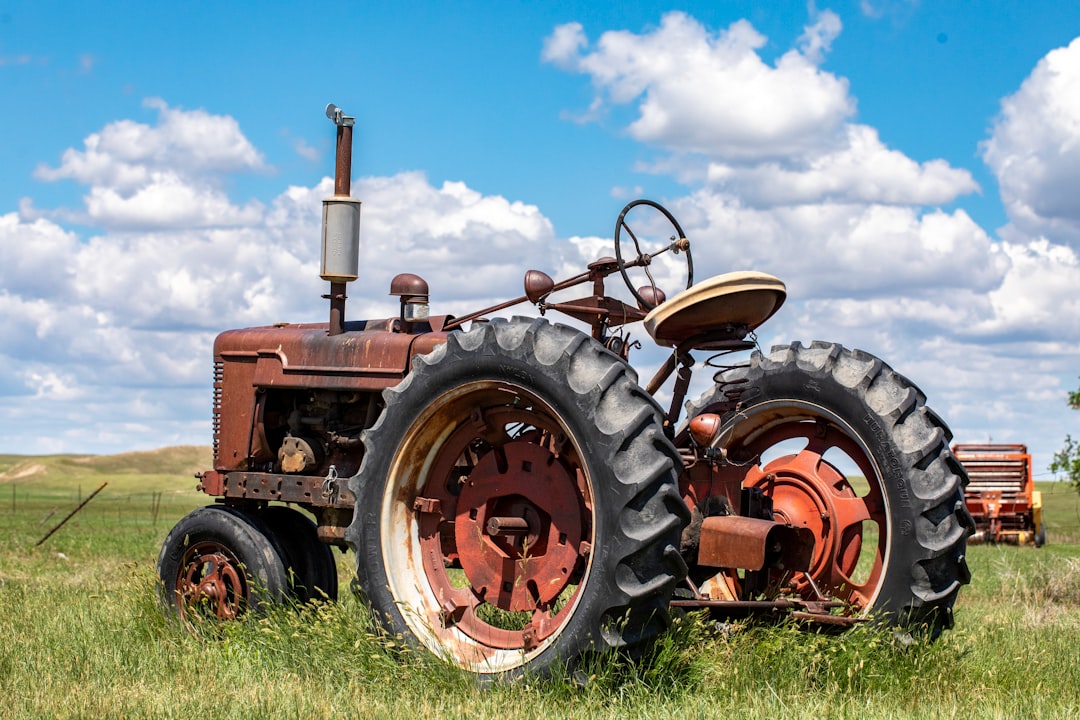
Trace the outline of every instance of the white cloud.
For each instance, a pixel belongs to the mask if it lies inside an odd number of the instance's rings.
[[[73,377],[60,377],[56,373],[49,371],[42,373],[30,371],[26,377],[28,385],[34,389],[34,400],[53,399],[68,401],[78,399],[80,392],[76,385]]]
[[[572,22],[557,26],[550,36],[544,40],[541,58],[546,62],[550,62],[564,68],[572,68],[577,61],[580,50],[587,45],[588,41],[581,24],[576,22]]]
[[[149,229],[165,227],[212,227],[249,225],[258,221],[262,214],[262,205],[255,200],[242,207],[234,206],[222,191],[190,182],[171,172],[153,171],[138,188],[126,194],[107,186],[93,186],[85,198],[87,221],[97,226],[115,229]]]
[[[792,296],[804,299],[885,296],[936,292],[937,288],[960,286],[981,294],[999,285],[1008,267],[1008,260],[994,250],[994,241],[962,210],[923,212],[913,207],[848,203],[823,203],[764,208],[747,207],[730,195],[703,189],[671,205],[693,245],[695,262],[703,276],[732,270],[755,269],[777,274],[788,283]]]
[[[70,281],[68,263],[78,248],[76,235],[48,220],[40,219],[24,224],[17,213],[0,214],[0,287],[9,293],[15,293],[32,297],[64,291]]]
[[[241,132],[235,119],[228,116],[212,115],[202,109],[189,111],[170,107],[162,99],[150,98],[143,105],[158,112],[158,121],[155,127],[129,120],[116,121],[85,138],[83,151],[67,149],[58,168],[41,165],[34,174],[41,180],[73,179],[83,184],[109,187],[119,190],[131,190],[145,182],[155,170],[167,170],[188,178],[225,173],[261,171],[267,168],[262,155]]]
[[[959,196],[979,189],[969,171],[950,167],[943,159],[917,163],[899,151],[888,149],[880,140],[876,130],[867,126],[852,124],[845,128],[846,141],[840,146],[806,158],[790,158],[785,161],[767,161],[750,166],[713,162],[708,165],[705,178],[708,183],[736,195],[746,204],[760,206],[788,205],[838,201],[911,205],[938,205],[950,203]]]
[[[806,27],[798,42],[801,54],[814,64],[819,65],[824,59],[824,55],[830,50],[832,41],[841,33],[842,24],[839,18],[834,12],[827,11],[817,12],[814,23]]]
[[[535,205],[509,201],[499,196],[485,196],[459,182],[446,182],[436,189],[419,173],[404,173],[386,178],[364,178],[354,185],[354,192],[365,201],[362,224],[362,272],[372,272],[379,278],[377,288],[388,288],[390,277],[399,272],[415,272],[428,279],[434,299],[502,298],[522,294],[522,279],[526,268],[549,269],[554,261],[551,255],[554,232],[550,222]]]
[[[321,154],[318,148],[314,147],[309,144],[302,138],[294,138],[293,143],[294,151],[300,156],[305,159],[313,162],[317,161],[321,158]]]
[[[1026,244],[1002,243],[1003,252],[1009,257],[1011,269],[1000,285],[989,293],[994,312],[992,317],[971,329],[974,333],[1008,334],[1015,338],[1030,337],[1049,340],[1058,339],[1080,341],[1080,266],[1075,250],[1067,246],[1055,245],[1043,238]]]
[[[221,188],[225,173],[260,172],[268,169],[262,156],[245,137],[232,117],[208,114],[205,110],[188,111],[170,107],[163,101],[153,97],[143,104],[159,112],[157,125],[152,126],[129,120],[119,120],[86,137],[83,150],[70,149],[64,152],[59,167],[39,166],[33,175],[44,181],[73,180],[90,188],[85,200],[85,213],[62,211],[56,215],[106,228],[151,228],[177,225],[204,226],[250,224],[259,213],[257,203],[243,208],[233,207]]]
[[[544,60],[589,75],[601,96],[614,105],[638,102],[639,117],[627,127],[633,138],[680,153],[697,153],[746,161],[800,154],[833,142],[844,120],[855,112],[846,81],[819,69],[817,61],[839,29],[839,19],[826,10],[804,34],[803,49],[788,51],[771,67],[757,53],[767,40],[743,19],[718,33],[712,33],[694,19],[680,12],[667,13],[656,30],[639,35],[625,31],[604,32],[590,52],[580,26],[561,26],[546,40]]]
[[[833,339],[877,353],[921,385],[961,439],[1019,440],[1052,449],[1063,431],[1065,387],[1074,387],[1080,344],[1076,292],[1080,284],[1075,238],[1080,222],[1067,194],[1076,184],[1075,44],[1047,56],[1016,94],[1007,99],[983,154],[1001,180],[1013,225],[995,240],[961,209],[945,207],[977,189],[970,173],[940,160],[918,160],[884,144],[874,128],[855,122],[857,104],[846,79],[822,70],[823,59],[840,38],[840,22],[828,12],[814,13],[794,47],[768,63],[761,58],[767,40],[745,20],[715,32],[682,13],[671,13],[647,33],[607,32],[592,44],[578,23],[557,27],[544,43],[543,61],[589,77],[596,92],[580,122],[623,108],[627,135],[657,151],[647,169],[672,175],[690,186],[687,195],[667,200],[692,241],[698,278],[740,268],[772,272],[787,281],[791,299],[761,334],[762,341]],[[229,195],[229,174],[268,171],[268,164],[231,117],[149,101],[157,121],[117,120],[36,172],[40,180],[71,180],[85,188],[82,207],[39,210],[29,198],[0,223],[0,422],[28,438],[21,451],[119,450],[209,439],[210,344],[220,329],[282,321],[326,321],[325,284],[318,278],[321,200],[332,193],[332,180],[284,189],[260,202],[239,202]],[[388,282],[396,272],[417,272],[430,281],[434,313],[457,313],[521,294],[521,275],[531,266],[564,278],[611,249],[609,238],[559,239],[540,208],[450,182],[431,182],[421,171],[355,179],[353,193],[362,200],[360,281],[350,286],[349,318],[376,317],[396,312]],[[665,258],[653,268],[669,290],[681,267]],[[83,238],[65,225],[72,218],[99,228]],[[616,277],[608,288],[622,294]]]
[[[820,69],[825,54],[842,29],[839,18],[829,10],[815,13],[795,48],[769,66],[758,54],[767,40],[744,19],[715,34],[687,15],[676,12],[665,15],[658,29],[638,35],[625,31],[604,33],[591,51],[580,25],[559,26],[547,40],[542,58],[563,68],[591,75],[597,94],[586,118],[597,115],[595,103],[636,104],[639,116],[625,128],[632,137],[673,153],[641,169],[672,174],[687,184],[705,183],[738,197],[744,205],[767,206],[840,202],[933,205],[945,204],[979,189],[968,170],[953,168],[941,159],[920,163],[884,145],[874,128],[849,122],[857,103],[848,93],[848,81]]]
[[[1041,60],[1017,92],[1003,100],[1000,113],[994,122],[991,136],[982,146],[983,158],[997,176],[1003,201],[1014,228],[1009,229],[1025,236],[1043,235],[1080,248],[1080,205],[1075,188],[1080,187],[1080,37],[1066,47],[1053,50]]]
[[[624,125],[628,135],[666,153],[634,169],[672,176],[693,189],[688,196],[668,201],[692,241],[699,276],[740,269],[762,270],[779,276],[789,284],[789,303],[761,334],[764,338],[837,340],[875,352],[927,387],[934,407],[947,416],[956,413],[960,438],[1009,440],[1031,428],[1044,464],[1060,430],[1065,386],[1073,381],[1080,348],[1080,314],[1075,289],[1080,286],[1075,249],[1080,238],[1080,206],[1074,199],[1080,176],[1080,41],[1046,56],[1017,94],[1007,99],[983,155],[998,175],[1013,225],[995,240],[961,209],[940,209],[979,189],[970,172],[939,159],[919,161],[883,144],[875,128],[853,122],[856,106],[846,79],[821,70],[821,63],[842,29],[830,12],[814,13],[796,46],[770,65],[760,57],[767,40],[744,20],[716,33],[680,12],[666,15],[658,28],[639,33],[607,32],[591,45],[580,26],[563,26],[549,37],[543,60],[590,77],[595,95],[585,119],[600,117],[604,109],[625,106],[638,113]],[[863,3],[866,14],[902,23],[912,3]],[[575,239],[583,260],[604,245],[599,238]]]

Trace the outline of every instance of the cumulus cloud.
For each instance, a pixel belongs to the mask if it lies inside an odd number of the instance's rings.
[[[206,383],[212,338],[223,327],[325,319],[329,311],[320,296],[327,290],[318,276],[322,199],[333,194],[333,180],[327,177],[314,187],[288,187],[268,204],[235,205],[221,187],[221,173],[261,169],[265,164],[231,118],[173,109],[155,100],[160,123],[150,127],[127,121],[113,122],[84,141],[85,151],[68,150],[59,167],[37,172],[45,180],[69,179],[86,185],[84,216],[98,221],[104,232],[83,239],[60,224],[65,211],[37,211],[27,202],[20,213],[0,215],[0,328],[6,341],[0,359],[9,372],[3,393],[43,401],[99,398],[101,411],[116,412],[119,406],[104,401],[108,388],[125,397],[140,387],[153,386],[166,395]],[[354,181],[354,193],[365,200],[361,229],[361,280],[351,287],[350,317],[383,316],[396,308],[387,294],[392,274],[406,270],[424,275],[431,282],[435,312],[453,312],[520,292],[523,264],[551,262],[545,249],[554,238],[551,223],[533,206],[479,193],[459,181],[432,186],[421,172]]]
[[[1026,236],[1044,235],[1080,247],[1080,204],[1076,199],[1076,188],[1080,186],[1080,37],[1066,47],[1053,50],[1041,60],[1016,93],[1002,100],[1000,113],[994,121],[991,136],[982,146],[982,157],[998,178],[1002,197],[1014,231]]]
[[[898,151],[887,148],[880,140],[876,130],[864,125],[849,125],[844,129],[845,141],[838,149],[803,159],[790,157],[785,161],[769,161],[750,166],[713,162],[707,165],[705,182],[738,196],[745,203],[762,207],[841,201],[846,202],[909,205],[942,205],[952,202],[956,197],[979,189],[969,171],[952,167],[942,159],[919,163]]]
[[[627,128],[633,138],[677,152],[689,152],[749,160],[799,154],[829,141],[854,110],[846,81],[821,70],[816,64],[839,28],[839,19],[827,10],[806,30],[801,50],[788,51],[771,67],[757,53],[767,40],[743,19],[714,34],[696,20],[681,12],[667,13],[656,30],[638,35],[627,31],[606,31],[591,49],[580,24],[560,25],[546,41],[543,58],[561,67],[589,75],[603,100],[616,105],[638,102],[638,117]]]
[[[1001,243],[1001,250],[1010,259],[1010,271],[999,286],[988,294],[994,311],[985,321],[971,328],[972,332],[1045,340],[1080,340],[1080,263],[1074,250],[1070,247],[1054,244],[1043,238],[1029,243]]]
[[[71,180],[89,187],[83,212],[62,211],[55,216],[109,229],[170,227],[179,224],[190,226],[249,225],[261,212],[257,202],[243,208],[232,207],[222,187],[226,174],[269,170],[261,154],[241,132],[235,119],[198,110],[189,111],[170,107],[162,99],[150,98],[143,105],[158,112],[158,123],[153,126],[129,120],[119,120],[86,137],[83,150],[66,149],[57,168],[42,164],[34,172],[35,178],[45,181]]]
[[[703,190],[673,204],[695,249],[695,261],[705,274],[756,268],[785,278],[795,298],[835,297],[870,298],[904,293],[914,295],[959,283],[975,292],[985,292],[997,286],[1008,269],[1008,262],[994,251],[993,241],[963,210],[920,212],[918,208],[854,203],[821,203],[763,209],[748,207],[729,195]],[[963,268],[963,275],[958,278],[958,268]]]
[[[208,428],[211,343],[219,330],[284,321],[326,321],[325,283],[319,278],[322,200],[333,194],[333,179],[325,178],[313,187],[289,186],[267,203],[235,204],[225,191],[224,174],[265,170],[266,163],[230,117],[172,108],[156,99],[148,104],[159,112],[157,125],[118,120],[86,138],[83,150],[67,150],[58,167],[37,170],[40,180],[69,180],[85,185],[83,210],[38,210],[28,201],[16,212],[0,215],[0,331],[5,339],[0,361],[6,380],[0,387],[0,415],[7,426],[34,426],[28,402],[55,414],[63,403],[77,400],[88,418],[95,418],[97,442],[123,442],[118,449],[192,441]],[[476,192],[460,181],[432,185],[422,172],[405,172],[392,176],[355,179],[352,194],[362,199],[360,280],[350,287],[349,318],[382,317],[396,312],[396,300],[387,296],[392,275],[405,271],[420,273],[430,282],[435,313],[457,313],[520,294],[525,266],[551,270],[554,231],[536,206]],[[103,231],[85,238],[65,228],[65,220],[91,218]],[[38,451],[64,450],[63,439],[41,436]]]
[[[684,196],[666,199],[693,243],[697,278],[731,270],[754,269],[774,273],[789,283],[790,301],[760,334],[764,346],[774,341],[829,339],[877,353],[922,385],[961,438],[1011,440],[1019,427],[1054,441],[1053,414],[1072,384],[1080,335],[1075,288],[1080,286],[1076,241],[1080,220],[1067,192],[1077,184],[1076,43],[1047,55],[1017,92],[1005,100],[982,154],[999,178],[1012,223],[995,239],[953,203],[978,189],[969,171],[936,159],[917,159],[884,144],[874,128],[856,122],[856,103],[846,79],[822,69],[831,47],[843,39],[836,15],[813,11],[793,48],[766,62],[762,56],[767,40],[746,20],[714,32],[683,13],[671,13],[646,32],[610,31],[591,42],[580,23],[559,26],[544,41],[543,61],[590,79],[595,94],[577,121],[620,116],[628,136],[654,151],[645,169],[670,175],[689,186]],[[322,198],[333,193],[330,179],[245,202],[230,197],[228,176],[272,169],[231,117],[149,101],[155,121],[116,120],[35,173],[40,181],[77,183],[83,190],[80,208],[39,209],[28,199],[0,221],[0,420],[34,438],[34,451],[149,447],[208,438],[210,349],[214,334],[226,327],[326,319],[325,284],[318,277]],[[418,272],[431,284],[433,313],[459,313],[522,293],[521,272],[532,266],[562,278],[611,250],[609,238],[575,237],[563,242],[539,207],[412,172],[354,179],[353,194],[362,199],[360,280],[350,287],[349,318],[376,317],[396,312],[387,292],[393,273]],[[665,255],[652,268],[667,290],[678,289],[679,263]],[[70,230],[70,219],[96,228],[86,236]],[[628,197],[642,193],[614,187],[613,196]]]
[[[186,110],[170,107],[160,98],[149,98],[143,105],[158,112],[158,123],[153,126],[129,120],[116,121],[84,139],[84,150],[69,149],[63,153],[60,167],[39,166],[34,176],[43,180],[71,179],[86,185],[111,187],[119,191],[133,190],[149,179],[155,171],[169,171],[190,179],[227,173],[263,170],[267,167],[262,155],[241,132],[238,123],[231,117],[211,114],[204,110]]]
[[[672,153],[646,168],[659,173],[670,173],[689,184],[704,183],[737,196],[743,203],[762,207],[827,202],[939,205],[980,189],[969,172],[937,159],[921,163],[883,145],[875,129],[850,122],[857,106],[846,81],[819,67],[842,28],[839,18],[828,10],[814,13],[795,47],[769,65],[758,54],[767,40],[743,19],[719,32],[711,32],[691,17],[677,11],[664,16],[659,28],[638,35],[624,30],[607,32],[591,47],[580,24],[560,25],[548,38],[541,58],[568,70],[590,75],[597,94],[586,118],[597,115],[596,104],[635,105],[639,115],[625,128],[632,137]]]
[[[68,262],[78,248],[77,235],[45,219],[37,219],[25,224],[21,221],[18,213],[0,214],[0,287],[10,294],[35,296],[41,293],[63,292],[70,281]]]

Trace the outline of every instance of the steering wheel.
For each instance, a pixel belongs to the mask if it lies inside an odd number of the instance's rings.
[[[686,289],[693,285],[693,264],[689,242],[678,222],[668,210],[658,203],[647,199],[638,199],[627,204],[620,214],[616,223],[614,235],[614,244],[617,266],[626,286],[642,308],[647,311],[656,307],[664,294],[658,287],[649,269],[652,259],[670,250],[675,254],[685,253],[687,278]],[[669,244],[651,253],[644,252],[637,236],[629,226],[626,216],[637,206],[646,206],[654,209],[664,216],[676,232],[669,240]],[[626,269],[631,267],[641,267],[649,281],[649,287],[636,288]],[[622,251],[623,233],[632,240],[636,257],[629,261],[624,260]],[[641,291],[649,288],[653,291],[646,298]]]

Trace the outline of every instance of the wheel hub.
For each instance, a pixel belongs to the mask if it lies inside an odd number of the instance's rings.
[[[244,576],[238,562],[226,554],[225,550],[216,543],[198,543],[189,549],[180,567],[180,575],[176,584],[180,615],[186,619],[187,613],[193,608],[204,607],[220,620],[234,619],[239,613],[246,593]]]
[[[809,529],[814,533],[815,541],[809,572],[814,576],[819,576],[835,553],[837,521],[840,514],[836,500],[842,498],[855,499],[856,495],[844,476],[834,467],[820,458],[809,458],[804,454],[781,457],[754,471],[748,479],[748,486],[758,488],[773,499],[773,514],[778,521]],[[861,527],[855,527],[848,548],[847,557],[837,558],[840,571],[847,575],[853,572],[861,544]]]
[[[481,459],[461,489],[455,523],[455,538],[461,566],[474,590],[488,603],[508,611],[528,611],[551,604],[567,585],[577,562],[583,526],[575,476],[544,447],[529,442],[519,441],[504,444],[501,453],[490,453]]]

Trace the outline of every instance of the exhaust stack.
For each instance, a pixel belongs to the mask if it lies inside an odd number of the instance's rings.
[[[355,118],[346,116],[342,110],[332,103],[326,106],[326,115],[337,127],[334,197],[324,199],[321,277],[331,283],[330,293],[326,296],[330,301],[329,335],[344,333],[346,290],[346,284],[358,278],[360,201],[351,197],[352,134]]]

